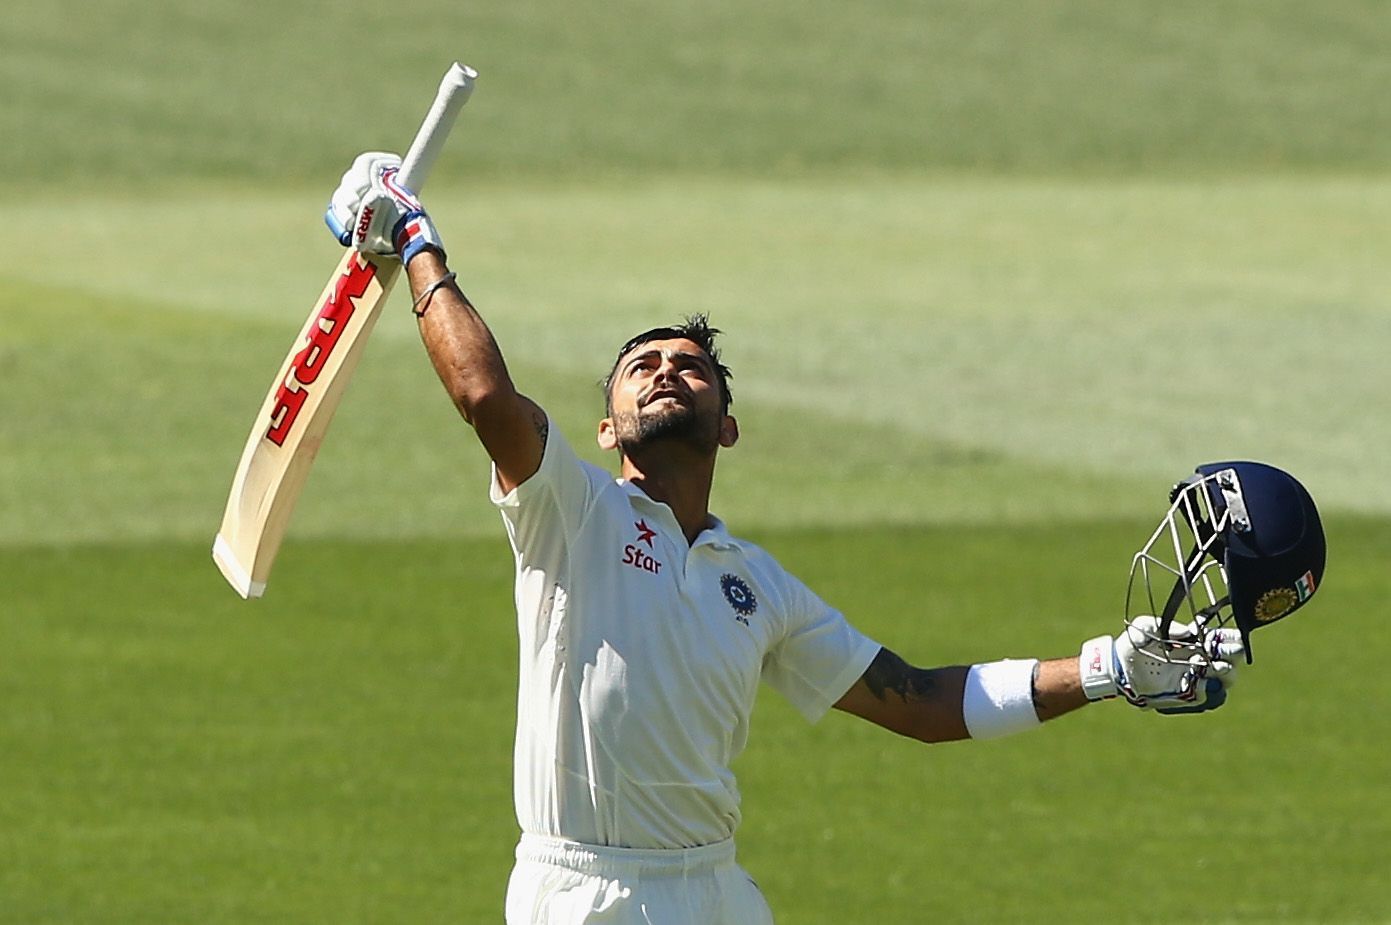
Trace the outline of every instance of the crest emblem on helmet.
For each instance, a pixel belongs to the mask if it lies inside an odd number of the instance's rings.
[[[1254,614],[1257,621],[1263,623],[1272,621],[1284,615],[1297,605],[1300,601],[1298,594],[1293,589],[1285,588],[1276,588],[1264,593],[1257,601]]]

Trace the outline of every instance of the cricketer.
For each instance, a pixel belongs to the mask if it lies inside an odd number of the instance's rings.
[[[926,743],[988,738],[1023,732],[1094,701],[1110,699],[1164,712],[1202,712],[1223,705],[1236,661],[1247,651],[1251,609],[1233,581],[1237,627],[1213,619],[1222,604],[1135,615],[1116,636],[1099,635],[1069,658],[989,660],[966,666],[918,668],[859,630],[763,549],[734,535],[708,508],[718,455],[740,439],[715,330],[702,315],[640,333],[619,347],[604,384],[605,409],[596,429],[599,447],[617,452],[620,477],[581,461],[543,409],[517,390],[490,330],[457,284],[437,229],[416,195],[393,180],[400,162],[394,155],[370,152],[357,158],[332,196],[330,210],[338,227],[365,229],[355,243],[364,252],[398,257],[406,267],[421,338],[449,396],[492,460],[490,491],[514,553],[516,618],[520,655],[514,778],[515,811],[521,832],[504,906],[508,925],[755,925],[773,922],[768,904],[734,856],[741,801],[730,764],[745,746],[757,685],[765,681],[813,723],[833,708]],[[1251,464],[1233,464],[1195,477],[1175,506],[1195,497],[1209,519],[1199,533],[1232,540],[1238,505],[1256,525],[1288,517],[1299,500]],[[1257,552],[1245,574],[1253,581],[1284,582],[1289,567]],[[1193,582],[1186,566],[1180,570],[1185,600]],[[1218,471],[1238,487],[1217,489]]]

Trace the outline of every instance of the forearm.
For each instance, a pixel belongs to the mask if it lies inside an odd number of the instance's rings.
[[[432,363],[456,408],[472,427],[495,465],[498,483],[505,492],[527,480],[540,466],[548,434],[548,417],[540,407],[516,391],[496,341],[481,316],[453,282],[435,286],[449,274],[446,265],[436,250],[426,250],[413,258],[407,268],[420,333]]]
[[[899,734],[930,743],[972,738],[971,713],[989,712],[995,706],[980,700],[1000,697],[998,674],[979,672],[992,666],[956,666],[927,669],[913,667],[892,651],[883,648],[855,686],[836,704],[837,708],[861,717]],[[1004,692],[1006,698],[1022,704],[1013,709],[1031,710],[1039,723],[1079,708],[1088,702],[1081,688],[1076,658],[1030,662],[1032,677],[1024,673],[1025,662],[1003,663],[1017,666],[1019,689]]]
[[[1033,685],[1033,699],[1035,710],[1040,721],[1047,721],[1084,706],[1089,702],[1082,689],[1077,659],[1072,657],[1040,661],[1035,669]]]
[[[466,420],[473,424],[489,400],[515,395],[515,389],[496,341],[482,318],[456,285],[446,283],[425,295],[425,291],[446,277],[448,270],[438,251],[427,250],[414,258],[407,268],[420,333],[430,359],[452,401]]]

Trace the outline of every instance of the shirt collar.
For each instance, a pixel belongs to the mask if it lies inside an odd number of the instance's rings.
[[[631,502],[660,515],[677,534],[681,533],[680,527],[669,505],[651,498],[637,485],[627,480],[620,478],[615,480],[617,485],[625,491]],[[738,540],[731,535],[723,521],[713,514],[708,514],[711,524],[698,535],[691,548],[708,545],[718,548],[736,548],[739,544]]]

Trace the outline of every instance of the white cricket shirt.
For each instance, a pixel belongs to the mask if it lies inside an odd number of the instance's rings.
[[[504,495],[493,477],[491,498],[501,511],[515,555],[520,667],[514,789],[517,817],[523,832],[612,847],[687,848],[730,839],[740,820],[739,795],[730,764],[745,746],[758,681],[765,680],[814,723],[860,678],[880,648],[754,544],[732,537],[718,520],[689,546],[669,506],[578,458],[552,422],[540,469],[526,482]]]

